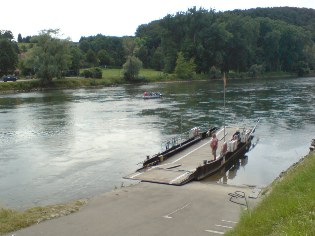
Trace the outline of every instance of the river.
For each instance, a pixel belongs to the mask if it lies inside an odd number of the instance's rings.
[[[210,81],[159,83],[133,86],[131,85],[93,89],[60,90],[22,93],[0,94],[0,205],[20,209],[41,205],[60,203],[90,197],[137,182],[123,179],[124,176],[136,170],[147,155],[152,155],[160,151],[162,142],[193,127],[206,124],[220,126],[224,124],[223,87],[222,80]],[[284,170],[308,153],[311,139],[315,137],[315,78],[243,80],[229,80],[226,89],[226,124],[237,125],[254,124],[257,119],[261,119],[256,131],[255,141],[257,144],[238,165],[227,172],[204,180],[205,185],[212,181],[230,184],[264,186],[269,184]],[[160,91],[163,95],[163,99],[142,100],[143,91]]]

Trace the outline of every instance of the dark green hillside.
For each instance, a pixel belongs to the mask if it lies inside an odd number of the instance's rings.
[[[276,7],[272,8],[260,8],[245,10],[236,10],[232,12],[234,12],[249,16],[254,18],[255,17],[267,17],[274,20],[281,20],[293,25],[300,26],[312,32],[313,36],[313,41],[315,38],[315,10],[313,9],[304,8],[282,7]]]
[[[315,10],[284,7],[280,8],[253,9],[245,11],[241,10],[217,13],[212,10],[198,9],[194,7],[184,12],[179,12],[174,15],[167,15],[163,19],[139,26],[136,33],[136,37],[140,38],[142,42],[140,49],[142,53],[137,56],[149,67],[157,69],[161,68],[166,72],[174,71],[178,54],[182,53],[186,61],[193,60],[196,65],[196,72],[207,74],[215,77],[218,72],[235,72],[239,74],[246,73],[250,76],[256,77],[265,72],[293,72],[303,76],[315,68],[315,51],[313,34],[315,30],[309,31],[315,27]]]

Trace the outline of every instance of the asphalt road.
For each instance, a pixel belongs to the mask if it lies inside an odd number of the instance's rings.
[[[248,196],[255,194],[252,188],[198,182],[194,182],[181,186],[173,186],[160,184],[146,183],[143,182],[132,186],[122,188],[93,198],[89,200],[87,205],[82,208],[79,212],[59,218],[47,221],[7,235],[24,236],[32,236],[36,235],[55,236],[72,235],[81,236],[94,235],[92,236],[117,235],[139,236],[143,235],[147,236],[154,235],[172,236],[177,235],[221,235],[228,230],[234,227],[239,219],[241,211],[247,210],[246,205],[246,200],[250,210],[259,202],[260,198],[249,198]],[[229,194],[240,191],[245,193],[246,198],[234,197],[231,202]]]

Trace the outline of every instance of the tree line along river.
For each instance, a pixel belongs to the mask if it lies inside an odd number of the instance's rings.
[[[136,86],[129,85],[94,89],[61,90],[24,93],[0,94],[0,205],[21,209],[39,205],[59,203],[92,196],[109,191],[118,186],[136,183],[122,178],[138,168],[147,155],[152,155],[162,150],[161,143],[195,126],[206,125],[222,126],[224,114],[223,99],[223,80],[187,82],[159,83]],[[226,123],[232,125],[253,124],[259,117],[261,121],[257,129],[255,140],[257,144],[238,165],[226,172],[204,180],[205,185],[214,180],[221,183],[253,185],[262,187],[269,184],[283,171],[307,153],[310,142],[315,132],[315,77],[308,78],[243,80],[229,80],[226,89]],[[160,91],[163,95],[162,99],[143,100],[142,95],[144,91]]]

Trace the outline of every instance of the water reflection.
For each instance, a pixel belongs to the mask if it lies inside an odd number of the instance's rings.
[[[215,174],[202,181],[205,182],[212,182],[214,181],[218,183],[227,184],[237,176],[237,173],[241,167],[242,168],[245,169],[246,164],[247,166],[248,160],[249,160],[247,155],[245,155],[235,159],[230,162],[223,168]]]

